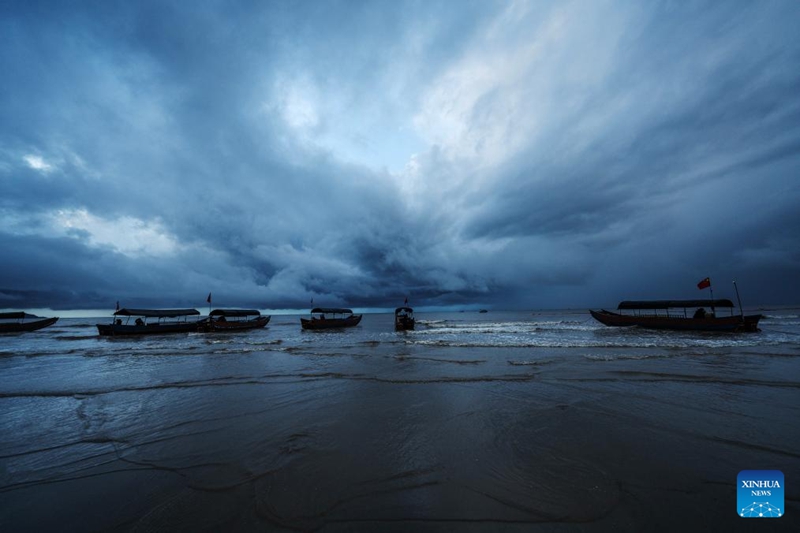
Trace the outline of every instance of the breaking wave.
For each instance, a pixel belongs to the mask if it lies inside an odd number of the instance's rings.
[[[548,364],[555,362],[549,358],[545,360],[527,361],[517,361],[509,360],[508,363],[513,366],[540,366]]]

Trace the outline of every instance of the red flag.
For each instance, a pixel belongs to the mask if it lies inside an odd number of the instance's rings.
[[[207,303],[211,304],[212,298],[211,294],[210,292],[207,298]]]
[[[700,281],[697,285],[698,289],[702,290],[711,286],[711,283],[710,278],[706,277],[706,278]]]

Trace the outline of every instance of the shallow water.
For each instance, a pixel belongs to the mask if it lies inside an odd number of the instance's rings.
[[[736,516],[736,473],[746,469],[782,469],[787,479],[785,517],[769,522],[770,529],[792,531],[800,525],[800,372],[800,313],[767,310],[760,334],[728,334],[659,332],[603,327],[584,312],[419,314],[416,332],[393,332],[391,315],[366,315],[359,327],[335,332],[304,332],[297,317],[276,315],[266,329],[238,334],[182,334],[143,338],[99,338],[92,319],[66,319],[41,332],[0,337],[0,529],[5,530],[375,530],[529,530],[556,531],[735,530],[755,525]]]

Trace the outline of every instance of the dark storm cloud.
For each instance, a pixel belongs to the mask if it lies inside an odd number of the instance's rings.
[[[671,36],[668,43],[641,35],[636,52],[627,54],[627,64],[619,65],[614,85],[598,88],[561,128],[554,128],[551,141],[531,146],[531,151],[506,166],[505,176],[497,182],[499,193],[485,202],[467,227],[469,235],[492,238],[538,235],[586,246],[585,265],[595,271],[609,253],[617,255],[617,291],[632,283],[646,283],[671,277],[670,268],[691,279],[691,272],[715,272],[745,275],[758,286],[754,269],[776,268],[786,280],[781,290],[769,290],[771,301],[795,301],[798,294],[786,294],[796,273],[790,271],[800,245],[798,219],[789,215],[798,201],[798,187],[792,175],[800,162],[798,138],[800,79],[791,66],[800,64],[796,39],[787,39],[787,22],[772,21],[774,34],[766,36],[767,28],[749,25],[752,11],[733,16],[726,13],[702,14],[708,24],[717,17],[725,19],[726,27],[718,32],[713,44],[729,48],[714,59],[715,65],[710,69],[696,58],[717,51],[700,47],[690,56],[670,55],[670,65],[657,65],[664,46],[684,50],[704,43],[705,25]],[[606,129],[575,157],[558,159],[558,150],[580,136],[570,124],[579,124],[610,100],[649,89],[656,100],[662,84],[676,84],[682,96],[654,114],[642,98],[633,99]],[[770,267],[733,259],[749,255],[746,250],[772,249],[778,241],[785,254],[773,254]],[[640,253],[662,267],[642,276],[639,267],[625,263]],[[664,69],[641,81],[642,65],[653,64]],[[732,50],[723,33],[742,43]],[[646,122],[641,120],[641,113],[651,113]],[[692,234],[703,237],[700,245]],[[776,240],[776,232],[785,236]]]
[[[454,9],[451,3],[200,3],[195,5],[102,2],[76,5],[19,3],[2,7],[0,65],[6,81],[0,85],[0,212],[3,219],[0,306],[109,307],[115,300],[143,305],[201,305],[210,290],[219,304],[301,308],[309,303],[389,307],[409,295],[415,305],[570,306],[612,302],[628,295],[680,297],[702,277],[741,278],[764,303],[796,303],[800,221],[797,216],[800,133],[800,44],[793,33],[800,17],[794,4],[635,7],[622,3],[469,3]]]

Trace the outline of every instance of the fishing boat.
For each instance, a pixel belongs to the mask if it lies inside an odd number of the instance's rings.
[[[414,318],[414,310],[409,307],[399,307],[394,310],[394,328],[398,331],[413,329],[416,322]]]
[[[115,320],[110,324],[97,324],[98,331],[101,336],[134,335],[156,335],[160,334],[194,332],[198,331],[198,321],[189,319],[189,317],[200,315],[199,311],[195,309],[131,309],[123,308],[114,313]],[[130,324],[131,317],[136,317],[134,323]],[[120,317],[126,317],[125,323]]]
[[[260,311],[256,310],[234,309],[216,309],[211,311],[206,319],[201,321],[198,325],[200,331],[209,332],[230,332],[262,328],[269,323],[271,316],[261,316]]]
[[[607,326],[622,327],[637,326],[642,328],[668,330],[716,331],[725,332],[759,332],[758,323],[762,315],[744,315],[740,308],[740,314],[733,314],[734,303],[727,299],[710,300],[668,300],[646,301],[623,301],[617,306],[617,311],[628,311],[629,313],[613,312],[603,309],[599,311],[590,310],[591,315],[597,320]],[[720,316],[716,315],[716,309],[730,309],[730,315]],[[706,311],[707,307],[712,311]]]
[[[0,329],[0,334],[7,333],[13,333],[26,332],[38,330],[54,324],[59,317],[47,318],[19,311],[21,312],[10,312],[0,313]],[[33,320],[27,322],[25,320]]]
[[[413,309],[409,307],[398,307],[395,311],[395,330],[415,330],[415,319],[413,313]]]
[[[307,319],[301,317],[301,324],[302,328],[311,330],[328,329],[351,327],[358,325],[361,320],[363,315],[354,315],[351,309],[339,308],[315,308],[311,310],[311,317]]]

